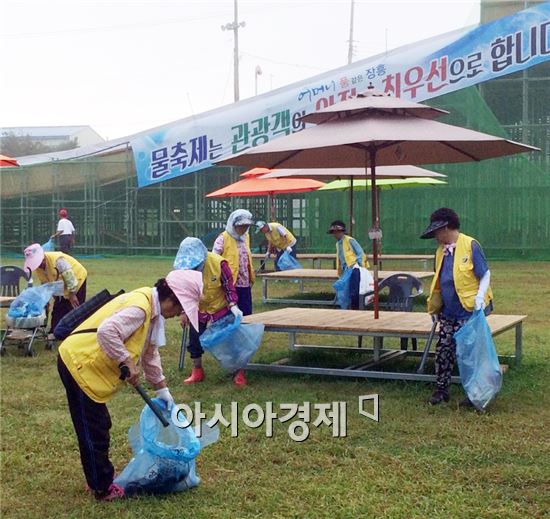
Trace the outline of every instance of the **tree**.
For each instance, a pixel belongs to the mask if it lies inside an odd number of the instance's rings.
[[[3,132],[0,137],[0,153],[11,157],[15,157],[67,150],[78,147],[78,139],[76,138],[54,146],[49,146],[34,140],[30,135],[18,136],[11,132]]]

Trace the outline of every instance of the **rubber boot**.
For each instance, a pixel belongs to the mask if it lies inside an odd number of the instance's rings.
[[[183,381],[184,384],[191,384],[198,383],[203,381],[205,377],[205,374],[203,368],[192,368],[191,376]]]
[[[247,383],[244,370],[240,368],[236,373],[233,379],[236,386],[243,386],[247,385]]]

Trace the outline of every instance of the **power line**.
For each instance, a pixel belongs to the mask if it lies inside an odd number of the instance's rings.
[[[266,61],[271,63],[299,68],[308,68],[312,70],[319,71],[324,71],[327,69],[320,67],[313,67],[309,65],[305,65],[301,64],[291,63],[275,60],[265,57],[256,55],[245,51],[239,52],[243,55],[249,56],[258,59]]]

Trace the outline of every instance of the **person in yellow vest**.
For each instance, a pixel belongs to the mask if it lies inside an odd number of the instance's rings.
[[[197,312],[202,290],[202,275],[196,271],[171,271],[165,278],[159,279],[153,287],[143,287],[117,297],[99,309],[75,329],[59,346],[58,371],[66,392],[70,414],[77,437],[82,465],[87,483],[87,488],[98,500],[111,501],[124,497],[124,490],[113,482],[114,470],[109,455],[111,419],[106,404],[127,383],[135,386],[139,383],[141,366],[146,380],[153,386],[159,399],[170,409],[174,402],[163,373],[158,347],[165,345],[164,319],[182,315],[194,329],[198,329]],[[120,379],[121,369],[125,365],[130,373],[125,382]]]
[[[280,271],[278,264],[278,260],[285,251],[292,255],[296,259],[296,246],[297,240],[287,228],[277,222],[267,223],[264,221],[260,220],[256,222],[257,231],[264,233],[264,234],[268,242],[268,248],[266,254],[266,258],[269,258],[271,254],[275,254],[275,267],[276,271]]]
[[[202,361],[203,350],[200,343],[200,336],[206,329],[209,322],[214,322],[224,317],[230,312],[236,317],[242,317],[243,313],[238,306],[238,296],[233,281],[233,274],[227,261],[219,255],[209,251],[200,239],[193,237],[187,237],[181,243],[174,262],[174,269],[196,270],[202,272],[204,289],[199,306],[199,326],[198,331],[190,328],[188,349],[193,363],[191,376],[184,380],[184,384],[191,384],[202,382],[205,377]],[[243,370],[238,370],[234,376],[234,380],[237,385],[245,385],[246,381]]]
[[[86,300],[86,293],[87,271],[75,258],[62,252],[45,252],[40,244],[35,243],[27,247],[24,251],[24,271],[35,272],[41,283],[63,280],[64,284],[64,296],[55,296],[51,317],[49,339],[54,339],[53,332],[57,324],[68,312],[77,307]]]
[[[428,311],[432,318],[439,321],[439,330],[435,356],[436,389],[429,400],[429,405],[437,405],[449,401],[449,391],[452,370],[456,360],[456,344],[453,336],[466,322],[475,310],[483,310],[487,316],[493,309],[493,297],[490,285],[490,272],[482,248],[476,240],[460,232],[460,221],[456,212],[448,208],[441,208],[432,213],[429,225],[421,236],[422,239],[435,238],[438,244],[435,260],[435,275],[432,282],[428,302]],[[459,404],[463,406],[472,406],[467,397]]]
[[[332,235],[336,241],[336,266],[339,278],[348,269],[357,269],[357,272],[353,272],[350,279],[351,309],[359,309],[359,296],[360,274],[359,267],[368,267],[366,256],[362,248],[354,238],[346,234],[346,227],[344,221],[337,220],[332,222],[327,233]]]
[[[243,209],[239,209],[230,214],[226,226],[226,230],[218,236],[214,243],[212,251],[227,260],[232,272],[234,284],[237,292],[238,300],[238,305],[244,316],[252,314],[252,295],[251,288],[255,280],[255,273],[253,267],[250,246],[249,228],[253,221],[252,214],[248,211]]]

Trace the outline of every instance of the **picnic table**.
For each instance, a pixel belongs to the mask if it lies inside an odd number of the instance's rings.
[[[425,270],[430,267],[433,262],[435,257],[434,254],[381,254],[379,257],[379,265],[381,269],[382,262],[386,260],[391,261],[421,261],[424,269]],[[323,260],[331,260],[334,267],[336,257],[336,253],[298,253],[297,258],[299,261],[308,260],[312,261],[312,268],[321,268],[321,264]],[[251,255],[255,259],[265,259],[265,255],[256,253]],[[372,264],[372,255],[367,254],[367,258]]]
[[[338,272],[334,269],[295,269],[291,270],[257,274],[262,280],[262,297],[263,303],[306,304],[310,305],[333,306],[336,300],[309,300],[303,299],[273,298],[268,296],[268,287],[269,281],[280,280],[292,281],[296,280],[300,282],[300,291],[303,292],[303,281],[322,281],[333,282],[338,279]],[[380,280],[395,274],[404,273],[412,275],[420,279],[425,279],[433,277],[434,272],[418,271],[411,272],[393,271],[387,271],[379,270],[378,275]]]
[[[0,296],[0,308],[2,308],[9,307],[11,303],[15,300],[16,297],[14,296]]]
[[[331,352],[354,352],[372,356],[371,360],[354,364],[343,368],[327,367],[295,366],[288,363],[290,359],[285,358],[269,364],[256,363],[250,364],[245,369],[284,373],[298,373],[353,377],[411,380],[435,382],[435,375],[415,371],[409,372],[381,371],[373,368],[402,357],[421,357],[423,352],[415,349],[383,349],[383,341],[385,337],[427,339],[433,326],[431,318],[427,313],[415,312],[379,312],[379,319],[374,319],[372,311],[300,308],[281,309],[245,316],[243,323],[264,323],[266,332],[284,333],[288,334],[289,350],[323,350]],[[522,324],[527,315],[502,315],[492,314],[486,318],[494,338],[510,329],[515,330],[515,355],[499,356],[499,361],[520,364],[522,355]],[[302,345],[297,343],[297,334],[305,334],[351,336],[358,338],[358,347],[331,345]],[[373,337],[373,348],[361,348],[361,337]],[[453,375],[452,383],[460,383],[459,377]],[[435,339],[430,345],[435,349]],[[429,356],[433,357],[434,353],[430,352]]]

